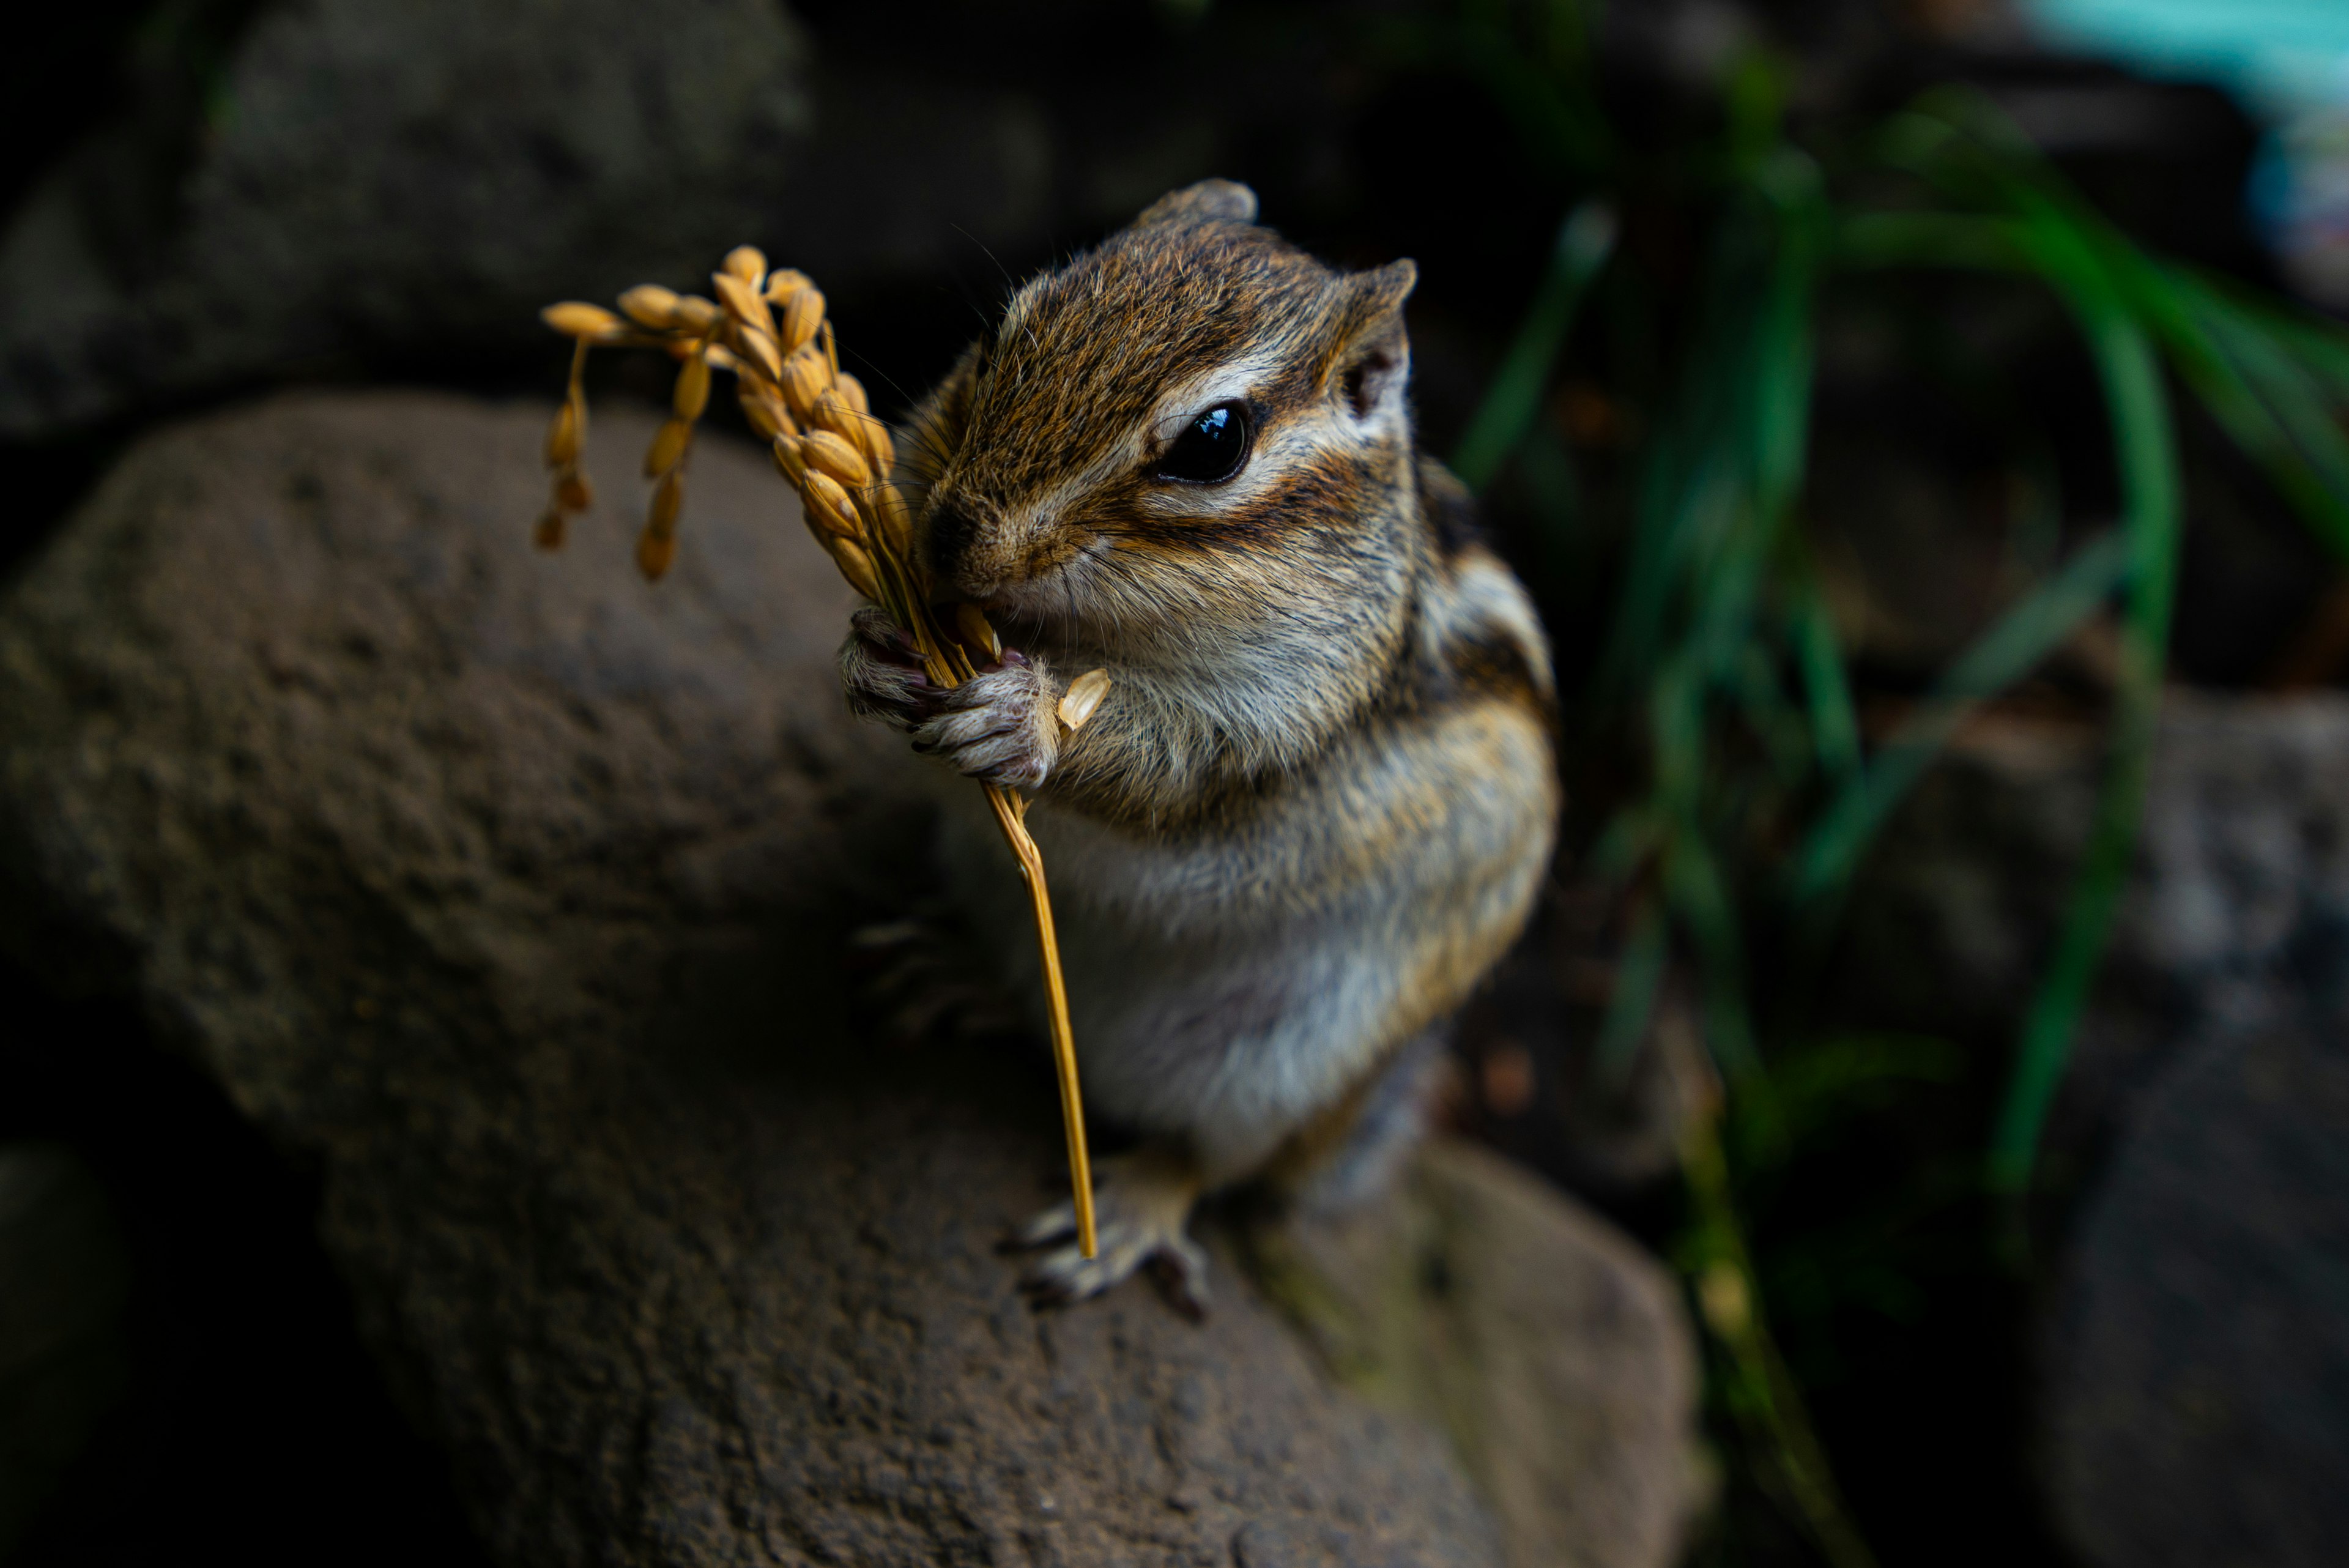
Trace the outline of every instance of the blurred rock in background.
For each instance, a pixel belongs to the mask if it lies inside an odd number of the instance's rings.
[[[2349,995],[2349,697],[2331,693],[2247,700],[2175,690],[2166,704],[2135,876],[2048,1139],[2055,1185],[2075,1186],[2183,1044],[2218,1028],[2293,1015],[2304,1002]],[[2001,718],[1977,725],[1894,822],[1856,897],[1845,1005],[1875,1023],[1993,1040],[2020,1012],[2053,938],[2092,815],[2101,745],[2095,732],[2058,722]]]
[[[956,5],[842,10],[823,45],[777,0],[635,5],[584,0],[486,7],[448,0],[255,5],[199,0],[148,17],[130,60],[131,100],[35,180],[0,232],[0,439],[30,440],[297,372],[368,365],[439,372],[533,357],[537,306],[559,296],[605,297],[647,277],[688,285],[735,243],[758,242],[851,303],[890,289],[939,299],[942,276],[988,275],[982,300],[996,297],[999,265],[1027,271],[1058,242],[1094,231],[1229,157],[1250,120],[1221,112],[1238,96],[1302,126],[1327,84],[1309,74],[1275,80],[1260,53],[1236,52],[1226,73],[1193,95],[1166,91],[1180,37],[1144,7],[1114,18],[1090,7],[1032,3],[978,17]],[[920,313],[968,332],[968,312],[948,296]],[[1136,91],[1175,113],[1133,114]]]
[[[2043,1332],[2044,1464],[2060,1524],[2089,1561],[2104,1566],[2242,1560],[2289,1565],[2329,1561],[2344,1523],[2338,1480],[2349,1459],[2349,699],[2334,693],[2249,700],[2174,690],[2166,707],[2135,877],[2047,1133],[2043,1158],[2063,1282]],[[1847,996],[1857,1017],[1990,1043],[2009,1033],[2048,950],[2092,815],[2100,743],[2076,727],[2010,720],[1979,725],[1889,830],[1855,903]]]
[[[2044,1437],[2049,1484],[2059,1521],[2085,1561],[2112,1568],[2254,1562],[2278,1568],[2314,1568],[2337,1561],[2349,1519],[2349,905],[2333,909],[2307,998],[2265,997],[2249,1014],[2212,1019],[2154,1077],[2130,1106],[2112,1158],[2082,1208],[2044,1352],[2049,1392]]]

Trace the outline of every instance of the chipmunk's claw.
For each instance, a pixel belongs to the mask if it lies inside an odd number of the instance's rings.
[[[852,614],[850,633],[839,649],[838,664],[843,692],[853,711],[862,717],[875,718],[901,731],[911,732],[940,711],[942,692],[926,679],[914,639],[878,607],[864,606]]]
[[[937,755],[966,774],[999,786],[1034,788],[1044,783],[1058,758],[1059,736],[1053,685],[1040,667],[1007,649],[1003,663],[940,695],[934,716],[915,730],[916,751]]]
[[[838,667],[843,692],[853,711],[914,735],[916,751],[936,755],[960,772],[991,785],[1033,789],[1046,782],[1057,760],[1060,740],[1056,687],[1043,667],[1014,649],[1003,649],[1000,660],[958,686],[945,690],[928,680],[914,639],[877,607],[864,606],[852,615],[850,633],[839,649]]]
[[[1075,1241],[1077,1226],[1073,1202],[1063,1201],[1038,1214],[1019,1231],[1009,1245],[1018,1250],[1052,1249],[1030,1262],[1020,1278],[1020,1288],[1038,1307],[1072,1303],[1096,1295],[1147,1267],[1154,1275],[1171,1303],[1193,1320],[1204,1317],[1209,1302],[1207,1253],[1185,1233],[1196,1184],[1143,1161],[1115,1162],[1096,1193],[1097,1256],[1086,1260]]]
[[[1200,1246],[1181,1232],[1168,1234],[1129,1223],[1114,1221],[1097,1227],[1098,1255],[1087,1260],[1074,1242],[1060,1246],[1030,1262],[1019,1280],[1022,1292],[1039,1308],[1074,1303],[1100,1293],[1145,1268],[1154,1274],[1171,1304],[1195,1321],[1204,1318],[1209,1303],[1207,1255]]]

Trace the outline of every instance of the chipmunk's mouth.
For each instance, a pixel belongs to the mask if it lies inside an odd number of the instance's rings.
[[[959,585],[968,597],[992,618],[1003,617],[1047,626],[1084,621],[1089,597],[1085,591],[1090,556],[1101,546],[1094,545],[1054,551],[1022,562],[1018,574],[982,585],[965,581]]]
[[[1115,625],[1104,613],[1092,557],[1106,550],[1105,543],[1093,541],[1013,580],[991,584],[987,591],[968,596],[1012,645],[1061,656],[1100,645],[1115,634]]]

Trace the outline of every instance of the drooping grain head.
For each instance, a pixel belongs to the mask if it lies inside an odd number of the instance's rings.
[[[1417,275],[1408,260],[1360,275],[1337,273],[1253,222],[1256,200],[1244,187],[1214,181],[1169,195],[1102,245],[1028,283],[917,415],[908,462],[921,494],[924,545],[941,580],[1003,620],[1141,662],[1198,667],[1219,653],[1268,665],[1291,653],[1326,663],[1331,643],[1350,641],[1371,655],[1391,645],[1417,548],[1402,306]]]

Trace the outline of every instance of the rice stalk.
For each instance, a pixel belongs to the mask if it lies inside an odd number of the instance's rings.
[[[944,689],[958,686],[1000,659],[1001,642],[977,605],[956,603],[944,622],[933,604],[933,585],[914,545],[911,508],[895,482],[895,441],[854,378],[842,371],[823,296],[802,273],[768,267],[762,253],[746,245],[730,252],[711,279],[717,301],[643,284],[620,296],[618,315],[589,304],[566,301],[541,313],[549,326],[575,340],[568,387],[545,445],[552,493],[535,537],[544,548],[560,547],[570,518],[593,501],[578,468],[587,415],[582,379],[591,346],[639,347],[664,350],[680,363],[670,411],[646,456],[644,472],[657,483],[636,556],[647,579],[659,579],[674,563],[693,431],[708,407],[713,370],[730,371],[744,417],[769,442],[777,469],[799,493],[805,524],[851,586],[915,637],[928,680]],[[1041,853],[1025,825],[1027,799],[1008,787],[985,785],[989,805],[1028,891],[1039,941],[1081,1250],[1089,1260],[1098,1252],[1092,1189],[1066,990]],[[1112,684],[1107,671],[1095,669],[1072,680],[1058,706],[1059,722],[1071,732],[1090,719]]]

